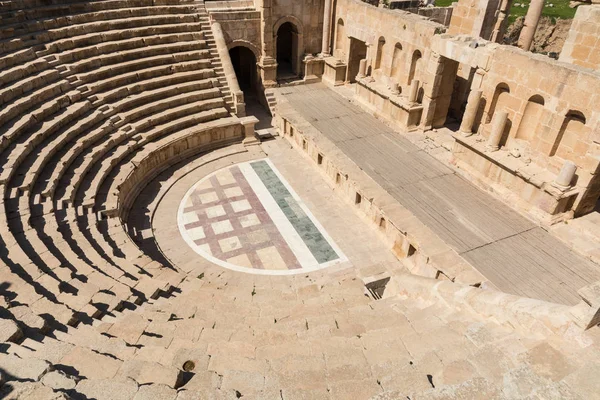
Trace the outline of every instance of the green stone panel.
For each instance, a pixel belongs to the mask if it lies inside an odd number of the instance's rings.
[[[266,161],[257,161],[250,164],[259,177],[282,211],[309,249],[313,255],[320,264],[340,258],[312,221],[306,214],[281,181],[277,175]]]

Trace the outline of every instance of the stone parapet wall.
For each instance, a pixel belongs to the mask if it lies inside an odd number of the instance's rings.
[[[334,56],[348,63],[349,49],[349,37],[357,39],[366,43],[368,47],[367,54],[367,70],[371,76],[386,85],[391,86],[397,84],[406,89],[410,80],[411,62],[416,51],[420,53],[420,65],[426,65],[430,55],[431,40],[434,34],[444,32],[444,26],[415,14],[403,11],[382,9],[370,5],[357,0],[342,0],[337,3],[335,15],[333,39],[334,43],[333,50]],[[413,79],[425,79],[420,72],[422,68],[416,68]],[[340,21],[343,21],[343,35],[340,31]],[[384,44],[379,51],[380,42]]]
[[[574,18],[565,43],[561,52],[559,60],[595,70],[600,69],[600,5],[592,5],[590,6],[579,6]]]
[[[260,54],[262,43],[260,24],[260,13],[257,11],[251,11],[213,12],[209,10],[210,14],[212,20],[220,23],[224,34],[227,45],[242,43],[246,44],[247,47],[251,47],[256,54]]]
[[[454,5],[447,7],[424,7],[407,9],[407,11],[412,12],[448,27],[450,26]]]
[[[244,138],[243,126],[237,118],[231,117],[206,123],[199,127],[181,131],[157,142],[151,144],[141,152],[128,164],[128,168],[121,169],[115,181],[107,198],[105,213],[110,216],[118,216],[125,221],[129,209],[135,200],[138,194],[156,175],[175,164],[195,155],[234,143],[239,142]]]

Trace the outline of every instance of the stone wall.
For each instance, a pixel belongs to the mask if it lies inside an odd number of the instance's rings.
[[[489,71],[485,77],[482,88],[488,102],[483,118],[484,122],[483,135],[487,131],[485,123],[493,117],[494,109],[504,109],[508,112],[511,123],[507,133],[505,144],[508,148],[523,146],[530,151],[532,161],[551,173],[558,174],[566,159],[573,162],[580,168],[577,185],[586,188],[598,170],[600,153],[600,73],[558,63],[544,56],[535,55],[514,48],[502,46],[492,53]],[[586,122],[574,129],[568,124],[574,124],[570,118],[575,116]],[[499,85],[509,89],[506,95],[498,94]],[[531,104],[543,103],[539,108]],[[493,105],[495,96],[497,101]]]
[[[281,23],[289,21],[296,25],[300,24],[301,26],[297,27],[302,34],[303,47],[304,47],[303,53],[308,54],[315,54],[321,51],[321,47],[323,23],[323,14],[324,0],[279,0],[272,3],[272,12],[271,23],[273,27],[273,33],[276,37],[278,27]]]
[[[470,35],[474,37],[481,37],[490,40],[495,23],[495,13],[499,5],[499,0],[459,0],[455,5],[449,27],[448,33],[455,35],[463,34]]]
[[[224,33],[226,42],[229,47],[240,45],[250,48],[258,57],[262,44],[260,24],[260,13],[256,11],[239,11],[237,12],[217,12],[211,13],[211,18],[215,21],[220,23]]]
[[[579,6],[560,55],[560,61],[568,62],[585,67],[598,70],[600,67],[600,6],[594,5],[592,6]]]
[[[494,183],[519,193],[520,198],[550,214],[573,210],[577,215],[592,210],[600,193],[599,173],[600,165],[600,73],[572,65],[557,62],[545,56],[533,54],[513,47],[490,44],[478,48],[452,37],[440,37],[434,47],[443,59],[456,60],[477,70],[470,90],[482,90],[482,98],[473,130],[479,133],[481,139],[458,140],[478,154],[480,158],[468,158],[463,147],[454,155],[488,184]],[[494,153],[477,150],[477,140],[484,141],[489,138],[494,117],[500,111],[507,111],[507,123],[499,143],[500,148],[507,151]],[[570,193],[553,192],[552,183],[567,160],[573,162],[578,168]],[[549,193],[558,202],[556,206],[548,207],[549,197],[545,195],[536,199],[532,192],[537,191]],[[533,186],[524,185],[523,181]]]
[[[449,28],[455,2],[453,5],[448,7],[430,7],[410,8],[406,10],[408,11],[423,16],[433,21],[441,24]]]
[[[367,70],[373,78],[390,87],[396,83],[406,90],[410,80],[411,65],[415,54],[419,55],[413,78],[418,79],[424,79],[421,73],[428,61],[430,53],[431,39],[436,33],[443,32],[444,26],[409,12],[383,9],[371,6],[358,0],[338,0],[333,23],[334,56],[348,63],[351,37],[366,43],[368,47],[367,54]]]

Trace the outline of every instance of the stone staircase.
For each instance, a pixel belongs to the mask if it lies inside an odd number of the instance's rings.
[[[206,9],[204,1],[196,7],[201,18],[200,19],[202,28],[205,35],[210,53],[212,65],[216,75],[217,80],[228,109],[230,112],[234,112],[235,108],[233,97],[230,89],[227,84],[227,80],[225,76],[223,66],[218,53],[216,42],[214,38],[214,34],[211,29],[210,17]]]
[[[276,107],[277,103],[277,99],[274,90],[270,89],[266,89],[265,91],[265,95],[268,106],[269,109],[273,118],[275,117]]]

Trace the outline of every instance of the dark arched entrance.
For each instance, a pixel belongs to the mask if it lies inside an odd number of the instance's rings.
[[[276,50],[278,66],[277,71],[277,78],[282,79],[297,77],[298,75],[298,68],[297,64],[298,50],[298,32],[295,26],[289,22],[284,22],[279,28],[277,32]]]
[[[254,53],[249,48],[242,46],[237,46],[230,49],[229,52],[233,66],[240,88],[246,95],[255,93],[257,88],[257,75],[256,66],[257,62]]]

